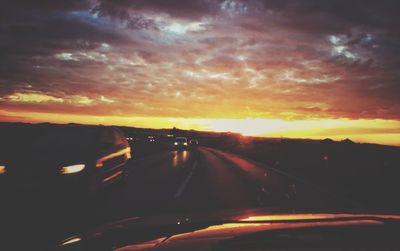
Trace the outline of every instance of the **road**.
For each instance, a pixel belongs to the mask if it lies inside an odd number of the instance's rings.
[[[169,214],[223,210],[255,208],[261,207],[270,209],[274,212],[285,212],[316,211],[330,209],[337,209],[348,203],[322,192],[316,187],[291,177],[263,164],[244,159],[236,155],[205,147],[200,147],[184,151],[167,151],[148,156],[138,160],[134,160],[130,163],[128,176],[125,185],[121,191],[112,193],[98,206],[97,215],[109,220],[132,216],[148,216],[160,214]]]
[[[334,210],[339,208],[346,203],[337,198],[326,194],[311,185],[288,176],[266,165],[247,160],[236,155],[205,147],[198,147],[184,151],[177,151],[169,150],[148,155],[139,159],[133,159],[128,165],[129,173],[124,183],[117,186],[103,194],[96,204],[86,208],[78,204],[73,204],[68,208],[55,208],[51,201],[47,201],[44,206],[33,198],[29,201],[23,201],[19,204],[13,204],[10,216],[2,214],[12,223],[5,230],[6,234],[16,235],[20,238],[31,242],[44,243],[50,238],[57,238],[65,236],[113,221],[131,217],[150,217],[154,215],[176,215],[189,213],[206,212],[212,213],[217,211],[238,209],[265,208],[273,212],[287,212],[316,211],[328,209]]]

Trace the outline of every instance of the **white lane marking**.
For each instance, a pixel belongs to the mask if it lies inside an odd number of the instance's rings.
[[[174,196],[174,198],[179,198],[182,194],[186,188],[186,187],[188,184],[190,180],[193,175],[193,171],[194,171],[197,165],[197,162],[194,162],[192,169],[188,175],[185,179],[184,181],[176,192]]]

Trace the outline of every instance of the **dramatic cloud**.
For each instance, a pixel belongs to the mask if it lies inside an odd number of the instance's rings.
[[[94,116],[202,118],[261,118],[290,120],[313,119],[400,119],[400,21],[398,1],[295,0],[291,1],[273,0],[171,0],[130,0],[45,1],[5,1],[0,11],[0,103],[4,112],[32,112],[93,115]]]

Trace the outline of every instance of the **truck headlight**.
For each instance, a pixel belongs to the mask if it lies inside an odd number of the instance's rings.
[[[76,165],[71,165],[62,167],[61,169],[61,173],[64,174],[71,174],[80,172],[85,168],[85,164],[74,164]]]
[[[174,142],[174,145],[178,145],[178,143],[176,142]]]

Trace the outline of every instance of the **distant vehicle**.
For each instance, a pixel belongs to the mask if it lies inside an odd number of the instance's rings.
[[[148,141],[151,142],[156,142],[156,140],[154,136],[148,136]]]
[[[194,139],[192,139],[189,141],[189,145],[192,146],[197,146],[198,144],[198,140]]]
[[[104,187],[126,176],[126,164],[131,157],[131,150],[125,137],[119,129],[113,127],[97,126],[75,126],[55,126],[43,128],[36,126],[28,128],[8,128],[1,131],[0,154],[0,190],[5,191],[22,191],[27,193],[41,191],[45,194],[47,190],[59,196],[75,194],[91,197]]]
[[[186,149],[188,146],[188,141],[186,137],[176,137],[175,140],[174,145],[175,149]]]
[[[135,139],[132,137],[126,137],[126,140],[129,141],[133,141]]]

